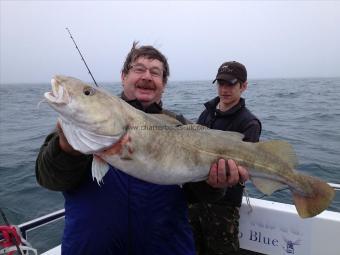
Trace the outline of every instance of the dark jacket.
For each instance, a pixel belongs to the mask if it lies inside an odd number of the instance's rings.
[[[165,254],[195,254],[191,229],[187,219],[187,207],[183,189],[177,185],[157,185],[140,180],[126,174],[113,166],[104,177],[101,187],[91,178],[92,155],[71,156],[60,149],[59,144],[59,137],[56,132],[47,137],[40,150],[36,163],[36,175],[38,183],[49,189],[62,191],[65,198],[65,225],[62,246],[62,254],[138,254],[142,255]],[[148,113],[162,113],[163,110],[161,104],[153,104],[146,109],[136,100],[131,100],[129,104]],[[218,194],[206,184],[202,186],[208,195],[211,189],[213,195]],[[178,116],[179,121],[184,117]]]
[[[242,97],[239,102],[239,103],[224,113],[216,108],[219,102],[219,97],[217,97],[204,104],[206,108],[201,114],[198,119],[197,123],[208,127],[212,129],[227,131],[233,131],[238,132],[244,134],[244,141],[251,142],[258,142],[261,132],[261,123],[258,118],[254,115],[246,108],[245,101]],[[226,189],[224,197],[214,202],[218,204],[223,204],[240,207],[242,201],[243,187],[239,184],[231,188]]]

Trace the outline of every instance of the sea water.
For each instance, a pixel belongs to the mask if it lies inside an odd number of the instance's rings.
[[[275,79],[249,80],[248,88],[243,95],[246,100],[246,105],[262,122],[262,129],[261,140],[282,139],[292,144],[299,159],[299,165],[297,169],[307,174],[319,177],[328,182],[340,183],[340,78],[310,78],[306,79]],[[46,103],[38,104],[43,98],[43,93],[51,90],[50,84],[1,84],[0,89],[0,205],[11,224],[18,224],[63,208],[63,198],[61,193],[47,190],[38,185],[35,178],[35,162],[39,149],[48,133],[52,131],[56,125],[57,113],[50,108]],[[194,122],[204,109],[203,103],[216,96],[216,86],[209,81],[174,81],[168,83],[164,97],[163,104],[165,108],[182,114]],[[38,231],[33,231],[29,235],[32,245],[43,251],[61,242],[62,222]],[[270,200],[287,203],[292,203],[290,191],[285,190],[263,198]],[[114,94],[119,94],[121,90],[121,83],[103,83],[99,85]],[[329,210],[340,212],[340,191],[338,191],[334,200],[330,206]],[[247,186],[251,197],[263,197],[249,182]],[[0,217],[0,225],[4,224]]]

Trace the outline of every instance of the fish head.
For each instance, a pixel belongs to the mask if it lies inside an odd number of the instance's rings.
[[[87,84],[76,78],[59,75],[55,75],[51,80],[52,90],[51,92],[46,92],[44,96],[51,107],[60,114],[61,120],[78,128],[102,135],[115,135],[122,132],[124,125],[120,105],[120,99],[111,95],[100,89]]]

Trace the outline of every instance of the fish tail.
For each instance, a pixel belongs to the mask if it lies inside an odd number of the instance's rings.
[[[311,190],[307,195],[297,191],[292,191],[293,195],[294,203],[298,212],[298,213],[301,218],[305,218],[312,217],[317,215],[326,209],[327,209],[333,198],[335,194],[335,190],[331,187],[325,182],[317,178],[305,175],[300,175],[301,179],[305,185],[307,184]]]

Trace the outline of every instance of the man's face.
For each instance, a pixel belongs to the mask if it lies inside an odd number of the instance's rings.
[[[164,91],[165,85],[163,81],[163,63],[156,59],[149,59],[144,57],[140,57],[132,63],[130,68],[127,74],[123,73],[121,77],[125,96],[130,100],[136,99],[140,101],[144,107],[156,102],[159,103],[161,99],[162,95]]]
[[[231,85],[226,82],[222,80],[218,80],[217,82],[218,90],[218,94],[220,98],[220,103],[223,108],[228,109],[232,107],[238,103],[243,92],[247,87],[247,82],[241,83],[239,80],[235,85]]]

